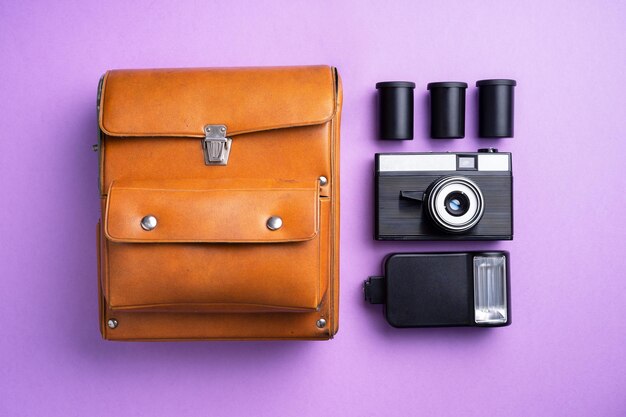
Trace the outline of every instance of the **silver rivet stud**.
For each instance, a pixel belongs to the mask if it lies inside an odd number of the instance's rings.
[[[115,329],[118,325],[118,321],[116,319],[112,318],[107,321],[107,326],[111,329]]]
[[[283,224],[282,218],[278,216],[271,216],[267,221],[266,225],[268,229],[273,231],[277,230],[281,228]]]
[[[225,132],[226,130],[226,128],[225,127],[221,127],[220,130],[221,132]]]
[[[321,176],[319,177],[320,185],[323,186],[324,186],[328,184],[328,180],[325,176]]]
[[[316,326],[321,329],[325,327],[327,323],[325,319],[324,318],[320,318],[316,323]]]
[[[206,128],[205,126],[205,132],[208,133],[211,131],[211,128],[207,126]]]
[[[141,226],[143,230],[150,231],[157,227],[157,220],[155,216],[151,215],[146,215],[148,216],[143,217],[141,221]]]

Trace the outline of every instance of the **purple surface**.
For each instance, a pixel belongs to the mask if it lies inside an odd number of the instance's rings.
[[[626,270],[624,232],[626,133],[626,3],[618,1],[479,1],[329,2],[140,1],[0,2],[0,296],[0,416],[119,416],[224,415],[485,416],[617,416],[626,414]],[[271,65],[289,65],[327,63],[339,67],[345,88],[342,140],[342,260],[340,332],[334,341],[283,343],[112,343],[101,341],[97,327],[95,226],[98,216],[95,141],[95,91],[99,76],[108,68]],[[381,243],[372,241],[372,154],[383,151],[463,151],[487,146],[513,152],[515,184],[515,241],[485,243]],[[379,307],[364,304],[360,284],[370,274],[379,274],[381,258],[391,251],[460,250],[479,248],[511,250],[513,323],[509,328],[398,330],[386,326]],[[395,78],[416,81],[416,139],[405,143],[386,143],[375,140],[374,83]],[[489,140],[476,138],[475,80],[496,77],[517,79],[515,139]],[[426,83],[445,79],[469,82],[465,140],[436,142],[427,136]]]

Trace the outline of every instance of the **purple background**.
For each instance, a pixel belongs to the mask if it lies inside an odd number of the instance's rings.
[[[307,416],[330,415],[379,416],[433,415],[442,416],[526,416],[530,415],[611,416],[626,415],[626,273],[624,234],[626,150],[626,3],[619,1],[404,1],[400,2],[326,1],[142,1],[0,2],[0,352],[0,416],[139,416],[204,415]],[[345,88],[342,146],[341,318],[339,335],[331,342],[203,343],[113,343],[101,341],[97,324],[95,225],[98,218],[97,157],[90,147],[96,141],[95,96],[98,77],[109,68],[274,65],[326,63],[339,67]],[[465,151],[487,146],[514,152],[516,234],[513,242],[469,243],[382,243],[372,241],[373,153],[388,151]],[[384,322],[380,307],[364,304],[360,284],[369,275],[379,273],[383,256],[392,251],[462,250],[477,248],[510,249],[512,258],[513,325],[503,329],[392,329]],[[402,144],[375,140],[375,82],[394,78],[416,81],[416,139]],[[515,139],[489,140],[476,138],[475,80],[495,77],[517,78]],[[469,82],[465,140],[437,141],[427,138],[426,83],[445,79]]]

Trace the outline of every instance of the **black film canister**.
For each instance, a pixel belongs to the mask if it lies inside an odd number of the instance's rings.
[[[415,83],[402,81],[393,81],[389,82],[380,82],[375,85],[378,91],[379,139],[406,140],[412,140],[414,133],[414,93]]]
[[[514,137],[514,89],[517,81],[509,79],[492,79],[477,81],[479,100],[479,137]]]
[[[431,138],[463,138],[465,127],[465,96],[467,87],[467,83],[461,82],[436,82],[428,84],[427,88],[430,92],[431,114]]]

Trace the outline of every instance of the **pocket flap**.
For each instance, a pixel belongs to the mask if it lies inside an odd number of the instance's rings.
[[[113,182],[109,189],[104,216],[104,233],[108,240],[116,242],[162,243],[185,242],[263,243],[307,241],[317,236],[319,225],[319,182],[314,180],[308,183],[291,181],[257,180],[226,180],[178,181],[121,180]],[[156,226],[149,231],[142,228],[142,218],[152,215],[156,220]],[[275,215],[283,222],[277,230],[271,230],[268,226],[268,220]]]
[[[229,136],[263,130],[320,124],[329,120],[334,116],[336,103],[336,76],[333,68],[326,66],[304,66],[298,67],[172,69],[146,70],[115,70],[107,72],[103,80],[99,112],[99,124],[102,131],[110,136],[191,137],[203,137],[205,124],[222,124],[227,126]]]

